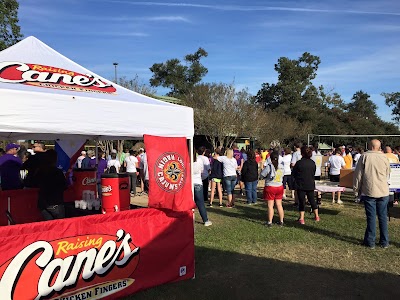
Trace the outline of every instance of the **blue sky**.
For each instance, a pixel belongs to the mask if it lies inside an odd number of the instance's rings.
[[[358,89],[367,92],[378,106],[378,114],[388,122],[391,118],[391,110],[385,104],[381,93],[400,91],[400,0],[363,1],[333,0],[234,1],[216,0],[175,2],[171,1],[152,2],[148,1],[113,0],[56,1],[52,0],[20,0],[19,16],[22,33],[26,36],[33,35],[64,55],[96,73],[112,80],[114,76],[113,62],[118,62],[118,76],[132,78],[137,74],[142,81],[147,83],[151,76],[149,69],[154,63],[164,62],[172,57],[182,59],[186,54],[193,53],[201,46],[210,54],[202,62],[209,71],[203,81],[233,83],[239,89],[247,87],[251,93],[256,94],[264,82],[276,82],[277,76],[274,66],[280,56],[296,59],[307,51],[322,58],[315,84],[337,91],[347,102]],[[159,94],[164,94],[166,90],[158,89]]]

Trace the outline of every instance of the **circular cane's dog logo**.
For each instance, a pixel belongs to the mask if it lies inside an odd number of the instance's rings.
[[[175,193],[181,190],[186,180],[186,170],[183,158],[178,153],[174,152],[166,152],[160,155],[156,161],[154,169],[155,179],[159,187],[166,192],[171,193]]]

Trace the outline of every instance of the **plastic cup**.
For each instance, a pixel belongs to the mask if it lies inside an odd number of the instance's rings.
[[[95,210],[99,210],[100,208],[100,200],[95,200],[94,205]]]
[[[85,200],[81,200],[80,204],[80,208],[83,209],[87,209],[87,201]]]
[[[80,208],[80,200],[75,200],[75,208]]]

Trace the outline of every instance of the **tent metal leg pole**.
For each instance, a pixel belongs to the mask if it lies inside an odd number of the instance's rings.
[[[189,140],[189,151],[191,171],[190,178],[191,178],[191,182],[193,182],[193,167],[192,167],[194,160],[194,153],[193,138]],[[191,189],[192,189],[192,193],[194,196],[194,188],[193,183]]]
[[[191,169],[190,167],[191,172],[190,176],[191,180],[191,184],[193,181],[193,170],[194,154],[194,150],[193,139],[192,137],[189,141],[189,151],[190,163]],[[193,229],[194,231],[195,221],[194,209],[192,210],[193,214]],[[192,192],[193,198],[194,196],[194,186],[193,184],[191,186]],[[195,272],[194,274],[192,279],[195,279]],[[193,200],[194,202],[194,197]],[[194,232],[193,233],[194,235]]]

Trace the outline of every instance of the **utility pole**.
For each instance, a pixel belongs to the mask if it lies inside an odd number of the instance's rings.
[[[117,69],[118,63],[116,62],[113,63],[115,70],[115,76],[114,81],[117,85]]]

